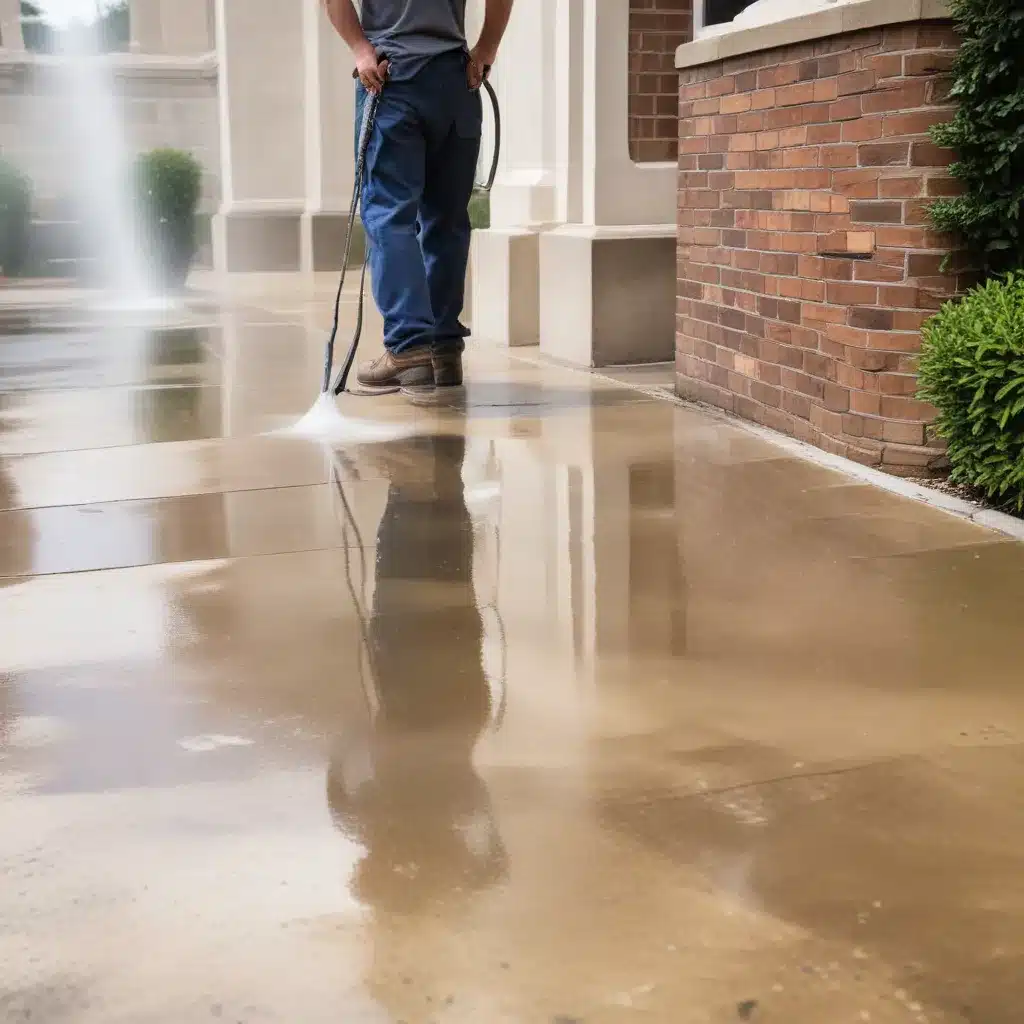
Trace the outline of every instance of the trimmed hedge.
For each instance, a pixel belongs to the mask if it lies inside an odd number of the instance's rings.
[[[32,215],[32,190],[28,179],[8,162],[0,160],[0,276],[17,277],[24,272],[28,264]]]
[[[948,443],[952,480],[977,489],[996,504],[1024,513],[1024,273],[1015,273],[1003,279],[993,279],[969,292],[961,301],[948,303],[924,325],[922,352],[919,368],[919,397],[935,406],[938,412],[935,428]]]
[[[163,147],[141,155],[136,163],[136,179],[150,257],[165,283],[174,286],[183,285],[197,249],[197,215],[202,186],[202,167],[192,153]]]

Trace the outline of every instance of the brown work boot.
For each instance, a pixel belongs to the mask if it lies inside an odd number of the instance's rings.
[[[434,384],[438,387],[461,387],[463,383],[462,353],[454,353],[434,353],[432,357]]]
[[[434,382],[434,374],[430,349],[425,344],[397,355],[387,351],[372,362],[361,367],[356,375],[359,385],[369,390],[394,391],[404,387],[431,386]]]
[[[463,386],[462,357],[460,353],[434,353],[432,357],[433,383],[425,386],[403,386],[400,393],[413,404],[420,406],[438,406],[455,407],[465,401],[465,390]]]

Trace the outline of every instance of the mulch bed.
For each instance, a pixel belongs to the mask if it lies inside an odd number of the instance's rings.
[[[980,509],[985,509],[1002,512],[1013,517],[1024,519],[1024,515],[1011,507],[1002,507],[988,500],[981,491],[966,485],[954,483],[948,477],[925,478],[915,481],[922,485],[966,501]]]

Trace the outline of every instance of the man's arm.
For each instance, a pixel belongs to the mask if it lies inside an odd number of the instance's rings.
[[[373,47],[364,33],[357,13],[351,0],[323,0],[329,19],[334,27],[353,54],[359,79],[368,90],[375,93],[381,89],[387,70],[387,62],[383,61],[378,65],[377,57]]]
[[[477,88],[482,84],[486,68],[493,64],[509,21],[514,0],[486,0],[484,21],[479,38],[471,53],[469,72],[471,87]]]

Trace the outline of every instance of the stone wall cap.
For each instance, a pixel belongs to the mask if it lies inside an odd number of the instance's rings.
[[[662,238],[676,238],[677,227],[674,222],[670,224],[644,224],[598,225],[571,223],[554,227],[545,234],[593,239],[598,240],[613,239]]]
[[[948,0],[856,0],[835,7],[769,24],[753,26],[718,35],[698,39],[677,47],[674,66],[678,69],[687,69],[746,54],[877,27],[927,20],[950,20]]]
[[[114,74],[135,77],[199,77],[203,78],[216,76],[218,69],[218,58],[215,52],[193,56],[182,56],[127,53],[112,53],[104,56]],[[62,60],[61,56],[0,48],[0,71],[27,68],[45,68],[58,66]]]

